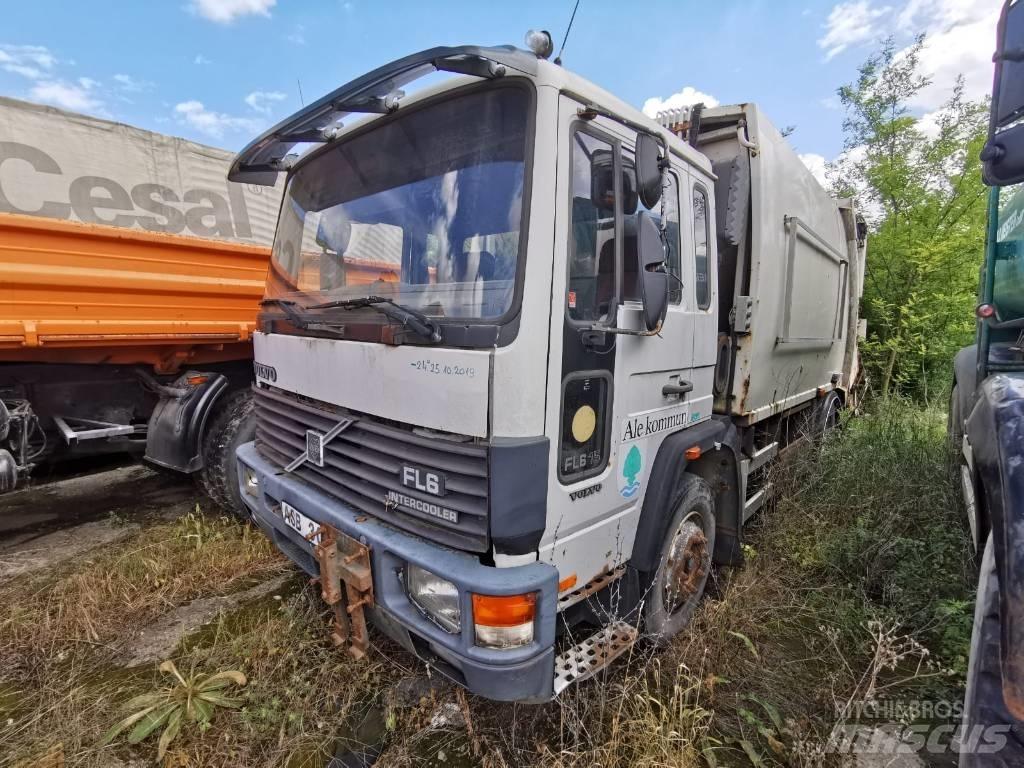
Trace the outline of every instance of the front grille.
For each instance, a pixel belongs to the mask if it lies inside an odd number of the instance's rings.
[[[283,468],[307,450],[307,430],[325,434],[344,417],[355,422],[322,447],[322,467],[307,460],[290,474],[337,498],[358,511],[368,513],[397,527],[456,548],[479,553],[488,549],[488,519],[487,446],[420,435],[324,404],[303,400],[280,391],[257,387],[255,393],[257,423],[256,448],[263,457]],[[444,473],[446,496],[438,497],[402,485],[402,469],[406,464]],[[388,490],[459,513],[457,524],[452,522],[385,500]]]

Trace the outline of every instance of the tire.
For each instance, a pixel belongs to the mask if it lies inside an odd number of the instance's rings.
[[[842,409],[842,400],[835,391],[830,391],[821,399],[817,401],[794,416],[795,433],[791,433],[791,440],[804,439],[809,445],[820,445],[824,438],[839,426],[839,413]]]
[[[1003,701],[1000,665],[1000,629],[998,575],[996,571],[993,545],[991,535],[983,551],[971,643],[963,717],[963,733],[969,735],[978,727],[1009,726],[1009,732],[1004,727],[1001,732],[1005,734],[1005,745],[995,754],[980,754],[973,752],[962,752],[959,761],[960,768],[998,768],[1024,765],[1024,724],[1009,714]],[[998,736],[981,737],[979,744],[992,743]]]
[[[842,400],[835,391],[830,391],[816,407],[814,426],[817,438],[821,438],[826,436],[839,426],[839,414],[842,408]]]
[[[702,597],[711,569],[711,561],[715,540],[714,500],[711,488],[704,479],[690,474],[684,474],[672,502],[673,513],[660,548],[657,569],[645,575],[641,618],[644,635],[658,646],[664,646],[689,623]]]
[[[196,475],[198,483],[203,492],[221,509],[248,520],[251,516],[241,497],[238,480],[238,471],[235,451],[241,445],[254,439],[255,427],[254,402],[248,389],[229,392],[215,405],[214,410],[208,419],[202,438],[203,467]]]
[[[980,530],[981,522],[978,518],[979,489],[972,483],[976,509],[972,512],[968,504],[968,492],[965,485],[964,469],[968,468],[963,453],[964,428],[959,398],[958,386],[955,382],[951,390],[947,421],[948,453],[948,464],[950,480],[956,489],[960,490],[957,506],[962,513],[960,517],[964,530],[971,543],[973,563],[980,568],[984,548],[978,546],[978,541],[984,541],[985,532]],[[970,519],[973,513],[975,519]]]
[[[959,397],[958,385],[954,383],[951,392],[948,413],[947,432],[949,437],[951,454],[955,457],[960,455],[962,450],[963,436],[963,422]]]

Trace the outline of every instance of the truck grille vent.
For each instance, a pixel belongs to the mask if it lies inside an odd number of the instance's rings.
[[[306,460],[291,474],[338,499],[357,511],[370,514],[396,527],[458,549],[481,552],[488,548],[488,507],[487,448],[483,445],[425,437],[320,403],[312,403],[275,390],[258,387],[254,390],[257,417],[256,448],[265,459],[284,468],[307,449],[307,429],[326,434],[341,418],[352,418],[355,422],[323,447],[322,467]],[[402,470],[406,464],[445,474],[445,496],[439,497],[402,485]],[[386,500],[389,491],[452,511],[459,515],[456,523]]]

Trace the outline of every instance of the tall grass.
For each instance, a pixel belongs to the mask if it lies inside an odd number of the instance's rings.
[[[417,703],[396,705],[389,694],[397,677],[423,674],[423,666],[376,634],[370,664],[357,664],[328,643],[316,589],[308,588],[237,610],[184,642],[172,655],[179,668],[207,672],[240,668],[248,678],[243,709],[219,714],[206,732],[184,731],[175,742],[168,766],[284,765],[311,768],[326,765],[339,735],[366,711],[380,708],[385,728],[381,766],[480,765],[497,768],[543,764],[567,768],[606,766],[822,765],[832,727],[853,717],[857,706],[878,696],[955,699],[960,696],[970,630],[973,575],[957,498],[948,477],[943,413],[889,402],[846,424],[821,445],[790,453],[773,472],[778,494],[746,530],[744,567],[718,570],[691,625],[664,651],[639,645],[598,677],[565,690],[557,701],[541,706],[498,704],[443,688]],[[69,765],[108,766],[115,755],[151,757],[154,749],[96,746],[123,699],[146,691],[158,680],[154,671],[97,667],[118,637],[189,599],[226,592],[280,569],[282,563],[259,534],[235,523],[194,516],[144,532],[120,548],[74,564],[44,578],[26,577],[0,587],[5,616],[0,627],[0,709],[7,684],[20,686],[20,710],[0,737],[13,756],[39,754],[61,740]],[[459,710],[467,727],[427,727],[440,703]]]
[[[973,574],[957,497],[948,477],[944,412],[893,402],[879,403],[867,414],[849,421],[821,445],[793,451],[774,470],[777,497],[747,528],[743,568],[719,570],[690,627],[663,652],[640,648],[605,675],[566,692],[560,702],[538,708],[508,707],[470,700],[477,731],[505,765],[531,765],[541,758],[561,766],[673,765],[821,765],[833,727],[851,718],[859,706],[880,696],[957,701],[961,696],[971,627]]]

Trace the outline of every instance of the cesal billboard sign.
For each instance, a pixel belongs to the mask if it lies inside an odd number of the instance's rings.
[[[271,245],[281,196],[280,187],[261,187],[227,182],[226,175],[233,153],[120,124],[6,98],[0,98],[0,212],[32,215],[143,230],[264,245]]]

